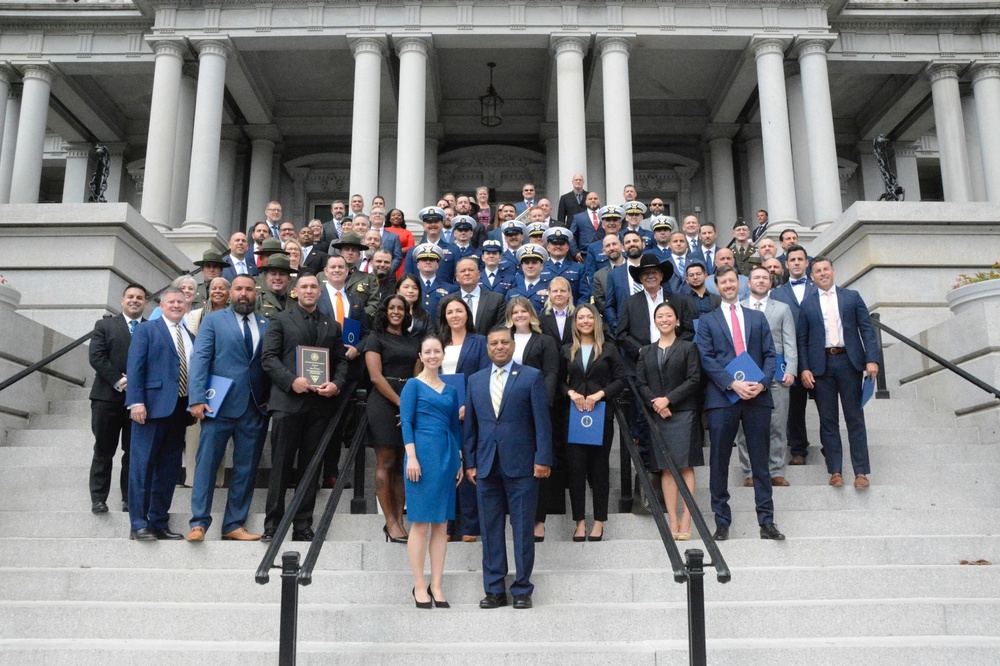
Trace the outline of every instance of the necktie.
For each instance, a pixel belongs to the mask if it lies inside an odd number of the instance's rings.
[[[431,281],[429,280],[425,280],[424,287],[425,285],[425,293],[429,292],[431,288]]]
[[[806,284],[807,279],[803,277],[803,278],[795,280],[792,280],[788,283],[793,286],[802,285]]]
[[[760,301],[759,301],[754,304],[754,309],[758,311],[762,310],[761,309],[761,305]]]
[[[706,261],[706,268],[708,273],[712,273],[713,271],[712,253],[711,250],[707,250],[704,252]]]
[[[494,379],[491,385],[491,399],[495,414],[498,418],[502,399],[504,386],[503,385],[503,373],[505,372],[504,368],[498,368],[494,375]]]
[[[274,226],[270,226],[271,234],[271,236],[275,238],[279,238],[279,234],[278,227]]]
[[[643,290],[642,285],[638,282],[633,282],[632,287],[632,293],[635,294],[639,293]]]
[[[743,335],[736,312],[736,304],[730,304],[730,313],[733,336],[734,348],[737,356],[745,352],[745,348]]]
[[[253,340],[249,323],[249,315],[243,315],[243,329],[244,343],[248,358],[253,358],[254,352]]]
[[[343,325],[344,318],[345,314],[343,299],[339,290],[336,294],[335,313],[338,324]]]
[[[830,347],[835,347],[839,346],[839,315],[833,301],[833,290],[822,292],[826,299],[825,316],[826,324],[826,331],[827,341]]]
[[[677,255],[677,265],[679,273],[683,275],[685,268],[685,263],[683,255]]]
[[[138,322],[135,320],[130,320],[128,324],[130,335],[135,333],[134,332]]]
[[[561,261],[557,261],[556,263],[555,261],[555,268],[558,270],[556,271],[561,270],[562,263]]]
[[[576,197],[576,201],[578,205],[581,205],[583,201],[583,195],[584,194],[580,193],[575,195]]]
[[[175,327],[175,336],[179,361],[179,381],[178,396],[183,397],[188,395],[187,359],[181,327],[178,323]]]
[[[596,211],[591,210],[591,215],[592,223],[596,232],[597,229],[598,231],[599,226],[599,222],[598,220]]]
[[[465,295],[465,298],[471,311],[473,314],[473,324],[475,324],[475,315],[476,313],[474,305],[474,295],[471,293]]]
[[[255,251],[255,258],[257,267],[260,268],[261,266],[261,261],[262,257],[261,256],[257,250],[260,248],[256,248]]]
[[[237,274],[242,275],[247,274],[247,268],[245,262],[241,260],[237,262]]]

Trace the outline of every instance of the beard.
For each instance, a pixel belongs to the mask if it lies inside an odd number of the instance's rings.
[[[643,248],[639,247],[640,248],[632,247],[626,250],[626,256],[631,259],[640,258],[643,254]]]
[[[233,310],[240,315],[247,315],[253,313],[255,309],[255,302],[248,300],[243,301],[237,300],[232,303]]]

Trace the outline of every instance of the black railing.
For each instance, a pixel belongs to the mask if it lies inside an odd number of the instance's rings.
[[[1000,390],[969,373],[951,362],[881,322],[879,313],[872,313],[872,319],[877,331],[886,333],[982,390],[1000,399]],[[882,390],[885,385],[884,374],[884,354],[882,349],[881,336],[879,334],[879,350],[883,366],[878,376],[878,389]]]
[[[270,569],[279,568],[282,572],[279,641],[279,666],[294,666],[296,658],[298,601],[298,587],[310,584],[313,569],[318,558],[343,491],[350,477],[356,461],[364,454],[363,445],[366,438],[367,420],[363,413],[359,419],[349,452],[316,529],[314,538],[308,549],[304,563],[300,567],[301,555],[299,551],[289,551],[282,554],[280,565],[275,564],[275,560],[308,488],[318,483],[318,475],[331,439],[342,419],[346,418],[348,406],[354,402],[357,381],[352,381],[342,393],[343,397],[336,412],[324,432],[313,456],[304,472],[277,528],[273,539],[259,565],[255,577],[257,584],[264,585],[270,581]],[[355,494],[363,491],[363,486],[355,485]]]
[[[662,509],[654,504],[656,495],[645,469],[635,443],[631,438],[629,425],[621,404],[615,403],[615,414],[620,432],[627,434],[619,440],[625,445],[632,463],[640,472],[637,476],[639,488],[651,502],[651,513],[670,562],[675,583],[687,583],[689,651],[689,663],[695,666],[704,666],[707,662],[704,588],[703,584],[704,566],[715,567],[717,580],[722,584],[731,581],[731,573],[693,496],[668,452],[649,409],[637,397],[634,403],[646,420],[650,431],[652,445],[660,448],[683,501],[711,559],[709,563],[704,563],[704,552],[698,548],[686,549],[683,560],[671,533]],[[639,395],[633,379],[628,377],[629,387],[634,397]]]

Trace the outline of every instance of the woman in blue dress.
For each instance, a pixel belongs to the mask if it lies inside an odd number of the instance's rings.
[[[402,389],[400,413],[405,451],[404,465],[407,514],[411,523],[408,544],[408,553],[414,578],[413,596],[418,608],[449,608],[441,589],[447,544],[447,521],[455,518],[456,486],[461,477],[460,441],[461,431],[459,413],[464,397],[440,378],[439,371],[444,359],[444,348],[439,338],[427,337],[421,343],[419,358],[424,369]],[[431,583],[425,587],[424,566],[429,549],[431,565]]]

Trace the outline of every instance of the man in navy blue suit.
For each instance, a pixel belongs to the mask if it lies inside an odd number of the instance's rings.
[[[599,241],[605,236],[606,232],[604,225],[604,219],[615,219],[618,224],[613,233],[617,233],[619,229],[623,212],[619,212],[616,207],[607,207],[601,208],[599,195],[595,192],[589,192],[586,197],[586,210],[578,213],[572,218],[569,228],[575,240],[576,245],[585,256],[588,252],[592,243]],[[608,214],[606,218],[601,216],[602,213]]]
[[[254,541],[260,539],[260,534],[251,534],[244,526],[248,516],[259,455],[266,435],[266,411],[271,384],[261,365],[261,345],[269,320],[255,312],[256,288],[251,276],[236,276],[230,288],[230,307],[207,315],[199,328],[192,357],[190,380],[191,415],[202,421],[191,500],[192,512],[188,542],[203,541],[212,520],[211,514],[216,475],[231,437],[233,441],[233,474],[230,484],[222,528],[222,540]],[[213,375],[229,379],[233,382],[215,413],[210,415],[209,399],[210,379]]]
[[[507,604],[504,578],[508,571],[504,521],[505,509],[509,511],[514,543],[516,576],[511,588],[514,609],[531,609],[533,586],[530,579],[534,561],[534,522],[538,496],[538,480],[550,476],[552,461],[551,422],[544,379],[540,371],[513,363],[514,341],[510,329],[500,326],[488,333],[487,344],[491,365],[469,377],[465,407],[463,452],[467,480],[476,484],[483,545],[483,574],[485,594],[479,608],[496,608]]]
[[[534,184],[530,183],[525,183],[522,189],[523,200],[514,204],[515,212],[516,215],[520,215],[536,204],[536,193]]]
[[[128,500],[130,524],[130,538],[137,541],[178,540],[185,537],[169,530],[168,516],[174,490],[179,476],[184,445],[185,430],[190,421],[188,412],[188,371],[194,339],[181,322],[188,309],[184,294],[179,289],[169,288],[163,294],[160,301],[162,317],[139,325],[133,334],[128,354],[126,400],[132,422]]]
[[[797,324],[800,311],[800,304],[817,289],[807,275],[809,259],[804,248],[797,245],[791,245],[786,248],[786,264],[789,274],[789,281],[772,291],[773,298],[788,305]],[[787,439],[791,458],[790,465],[805,465],[809,446],[805,422],[805,416],[808,399],[808,389],[799,382],[789,388],[789,406],[787,426]]]
[[[723,302],[721,308],[701,316],[697,340],[703,368],[709,379],[705,399],[711,444],[710,459],[710,484],[711,500],[716,523],[715,540],[728,540],[732,514],[728,503],[730,496],[728,488],[729,464],[735,438],[741,423],[745,434],[752,473],[756,509],[761,539],[784,540],[773,519],[772,483],[768,467],[770,418],[774,402],[767,388],[771,384],[776,368],[776,355],[770,328],[764,313],[741,306],[738,299],[739,284],[738,275],[732,267],[718,267],[714,277]],[[765,376],[761,382],[749,382],[728,372],[726,367],[745,351]],[[737,398],[735,403],[730,400],[730,395]]]
[[[237,231],[230,237],[229,244],[230,253],[222,259],[227,264],[221,275],[231,283],[236,275],[247,274],[252,277],[258,275],[258,268],[252,256],[248,254],[248,238],[243,232]]]
[[[847,425],[852,465],[855,476],[854,487],[860,489],[868,488],[870,468],[864,412],[861,405],[863,376],[869,375],[873,382],[879,371],[879,353],[875,331],[866,305],[857,291],[835,287],[835,274],[830,260],[824,257],[815,257],[810,274],[817,288],[803,300],[797,324],[797,332],[801,380],[806,389],[814,389],[820,420],[820,433],[831,486],[840,487],[844,484],[842,473],[842,443],[839,430],[838,397]]]

